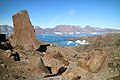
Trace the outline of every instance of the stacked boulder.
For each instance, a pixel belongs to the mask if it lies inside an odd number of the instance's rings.
[[[40,45],[35,35],[35,30],[34,30],[29,18],[28,13],[28,11],[27,10],[23,10],[19,12],[12,16],[13,20],[14,28],[14,34],[9,37],[9,41],[13,48],[12,52],[10,53],[8,57],[14,56],[15,58],[16,56],[13,55],[13,50],[14,52],[14,54],[18,54],[19,57],[23,59],[20,61],[22,61],[28,64],[28,67],[27,67],[29,71],[33,72],[44,73],[49,73],[48,69],[47,68],[44,64],[42,59],[40,55],[37,54],[35,50],[37,50],[40,46]]]

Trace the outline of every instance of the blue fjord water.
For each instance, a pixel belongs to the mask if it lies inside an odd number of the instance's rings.
[[[83,33],[85,34],[72,34],[64,35],[50,34],[36,34],[37,39],[40,41],[50,42],[55,43],[61,46],[76,46],[81,44],[71,41],[65,40],[67,38],[76,38],[82,36],[94,36],[97,34],[87,34]]]

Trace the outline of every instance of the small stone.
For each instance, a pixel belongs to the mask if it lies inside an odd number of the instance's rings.
[[[6,50],[5,52],[7,53],[11,53],[11,50]]]
[[[4,64],[1,64],[2,67],[4,67]]]
[[[26,77],[23,77],[23,79],[26,79]]]
[[[21,78],[17,75],[12,75],[13,78],[17,79]]]
[[[7,68],[7,64],[6,66],[3,62],[0,62],[1,67]]]
[[[2,46],[3,45],[7,44],[5,42],[1,42]]]
[[[116,59],[120,60],[120,57],[114,57],[115,61]]]
[[[114,65],[116,68],[117,64],[118,63],[113,63],[113,67]]]
[[[63,60],[63,62],[64,66],[68,66],[69,64],[69,62],[67,60]]]

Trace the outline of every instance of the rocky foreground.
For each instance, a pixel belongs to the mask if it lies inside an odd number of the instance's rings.
[[[104,35],[96,36],[97,38],[93,37],[89,40],[94,40],[96,41],[88,45],[84,45],[72,47],[62,47],[55,45],[49,46],[47,49],[46,54],[42,54],[44,53],[38,51],[28,50],[17,48],[16,48],[10,49],[12,48],[8,45],[9,43],[9,41],[5,42],[1,42],[2,49],[0,49],[0,79],[3,80],[17,80],[15,79],[22,80],[67,80],[112,80],[119,80],[120,78],[120,73],[119,75],[120,69],[120,40],[118,37],[120,36],[117,34],[108,34]],[[106,36],[109,39],[107,40],[106,38],[106,45],[105,42],[104,44]],[[85,39],[86,38],[87,40],[87,37],[83,38]]]
[[[120,80],[120,34],[106,34],[92,37],[82,37],[76,39],[78,40],[85,40],[89,42],[91,44],[77,46],[71,47],[61,47],[57,45],[54,44],[50,45],[48,43],[38,42],[35,36],[35,33],[31,25],[31,23],[28,16],[28,12],[25,10],[17,13],[13,16],[13,20],[15,31],[13,35],[6,41],[4,42],[0,41],[0,80]],[[70,39],[70,40],[74,41],[75,39]]]

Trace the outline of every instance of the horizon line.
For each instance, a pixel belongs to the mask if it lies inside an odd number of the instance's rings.
[[[79,25],[69,24],[59,24],[53,27],[44,27],[37,25],[31,25],[34,26],[39,26],[39,27],[44,29],[49,28],[55,28],[55,27],[60,25],[71,26],[78,26],[82,28],[86,27],[87,26],[94,27],[95,28],[108,29],[116,29],[120,30],[120,28],[115,28],[111,27],[113,28],[105,27],[99,27],[101,26],[97,27],[89,25],[85,25],[84,27]],[[14,28],[13,25],[7,24],[0,24],[1,25],[6,25],[10,26]]]

